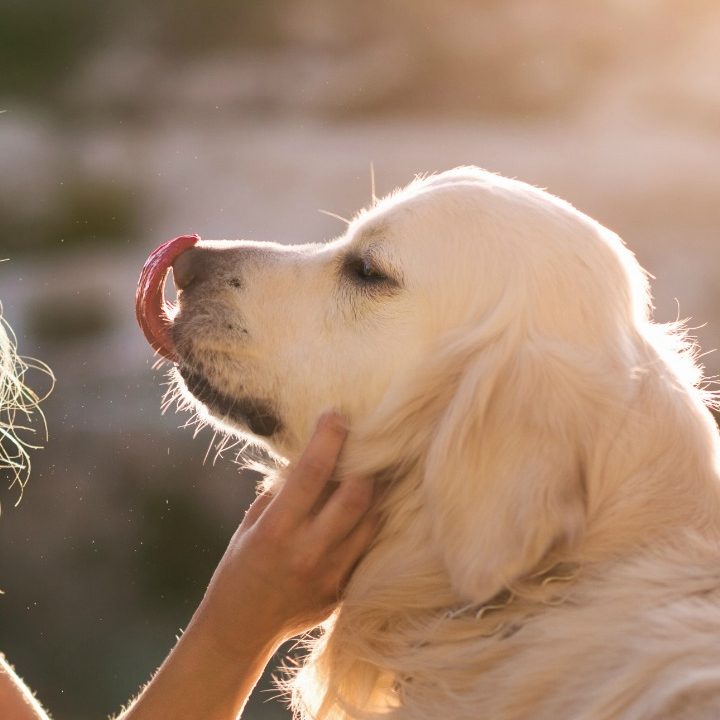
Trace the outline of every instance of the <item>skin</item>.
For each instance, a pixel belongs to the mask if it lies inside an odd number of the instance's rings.
[[[328,487],[347,432],[341,419],[333,413],[323,415],[306,449],[287,476],[284,486],[275,496],[260,495],[250,507],[211,579],[207,592],[181,638],[152,679],[117,720],[146,720],[169,717],[179,720],[224,720],[238,717],[267,662],[282,642],[319,624],[331,614],[352,571],[374,537],[377,519],[370,511],[372,500],[372,481],[350,477],[328,495]],[[4,661],[0,666],[0,716],[21,720],[44,720],[48,717],[32,699],[31,692]]]

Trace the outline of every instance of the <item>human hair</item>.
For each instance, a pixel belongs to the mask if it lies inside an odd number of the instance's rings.
[[[17,342],[15,334],[3,316],[3,309],[0,303],[0,475],[9,477],[9,489],[17,491],[16,506],[20,501],[30,473],[31,465],[30,452],[41,447],[39,437],[47,438],[47,428],[44,415],[39,406],[51,391],[54,384],[54,375],[48,366],[40,361],[20,356],[17,351]],[[50,385],[46,392],[39,394],[26,383],[26,375],[34,370],[47,375]]]

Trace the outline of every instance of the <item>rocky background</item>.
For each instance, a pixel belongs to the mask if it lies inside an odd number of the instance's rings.
[[[370,200],[372,162],[380,195],[418,174],[470,163],[532,182],[564,197],[621,234],[653,277],[658,321],[689,317],[706,352],[718,346],[720,339],[720,8],[713,0],[397,0],[361,3],[347,0],[118,0],[6,0],[0,19],[0,254],[0,297],[23,354],[41,358],[54,369],[58,385],[45,405],[50,441],[33,457],[33,475],[17,508],[17,488],[0,487],[0,644],[58,720],[87,720],[114,713],[158,665],[190,614],[253,492],[253,479],[240,472],[231,449],[218,457],[211,432],[178,428],[191,418],[160,411],[164,378],[135,324],[133,302],[138,271],[151,248],[177,234],[298,242],[329,239],[342,232],[342,223],[317,212],[321,208],[347,217]],[[267,684],[256,693],[248,718],[287,718]],[[717,354],[702,358],[711,377],[720,365]]]

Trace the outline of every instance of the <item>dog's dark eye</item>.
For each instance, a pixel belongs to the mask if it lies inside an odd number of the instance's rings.
[[[381,263],[370,253],[362,254],[349,254],[342,258],[340,268],[340,276],[346,286],[352,287],[358,292],[375,297],[382,295],[393,294],[400,289],[401,284],[396,273]]]
[[[361,258],[354,258],[348,264],[348,270],[357,281],[369,284],[387,282],[388,280],[387,276],[377,269],[370,260]]]

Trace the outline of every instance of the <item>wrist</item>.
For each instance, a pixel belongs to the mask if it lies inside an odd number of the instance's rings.
[[[207,652],[213,654],[219,662],[235,664],[252,656],[269,659],[285,639],[281,632],[263,618],[243,612],[242,608],[235,606],[232,619],[207,596],[198,607],[185,631],[184,636],[190,634],[193,638],[193,642],[204,646]]]

